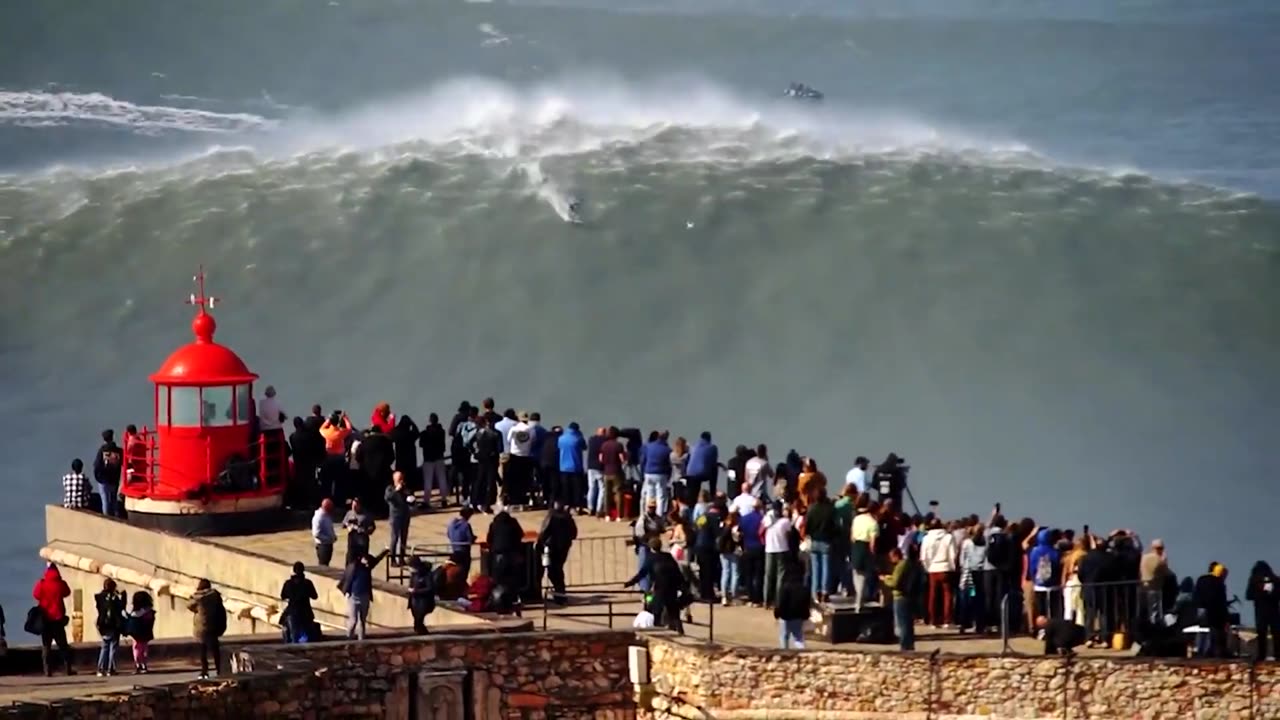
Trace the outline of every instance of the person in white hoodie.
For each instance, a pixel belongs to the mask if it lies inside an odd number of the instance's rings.
[[[532,456],[532,446],[536,430],[531,422],[529,413],[523,411],[518,414],[518,421],[510,427],[505,436],[507,452],[509,456],[503,480],[503,488],[511,510],[524,510],[528,500],[528,496],[536,460]]]
[[[953,605],[951,579],[958,566],[958,550],[954,535],[943,527],[942,523],[935,519],[921,542],[920,560],[928,575],[928,591],[925,618],[933,627],[948,627],[952,625]],[[942,604],[941,612],[938,607],[940,599]]]

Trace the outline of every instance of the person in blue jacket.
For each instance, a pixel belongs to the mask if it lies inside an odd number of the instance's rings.
[[[649,499],[656,500],[659,516],[666,517],[669,508],[671,496],[671,449],[659,431],[654,431],[650,434],[648,442],[641,448],[640,461],[643,477],[641,504],[645,505]]]
[[[703,431],[700,436],[699,440],[690,451],[690,455],[686,471],[688,478],[687,492],[690,498],[696,498],[705,481],[711,496],[715,497],[718,472],[718,448],[712,441],[712,434],[708,431]]]
[[[571,422],[558,439],[559,455],[559,465],[561,480],[559,487],[563,495],[557,498],[567,507],[581,513],[585,512],[587,488],[584,472],[584,455],[587,445],[577,422]]]
[[[1054,546],[1054,530],[1042,529],[1037,534],[1037,542],[1029,554],[1025,579],[1033,584],[1035,593],[1036,614],[1051,619],[1060,617],[1062,613],[1061,566],[1060,554]]]

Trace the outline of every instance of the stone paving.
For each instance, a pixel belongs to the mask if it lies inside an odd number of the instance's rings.
[[[565,573],[573,596],[569,608],[551,609],[531,608],[524,615],[540,628],[544,622],[549,629],[586,629],[610,626],[610,612],[614,628],[629,628],[641,607],[637,593],[624,591],[621,583],[635,572],[634,552],[626,545],[631,526],[587,517],[577,517],[579,540],[571,554]],[[686,635],[701,639],[709,638],[714,623],[714,640],[719,643],[772,647],[778,645],[778,628],[770,610],[742,605],[709,607],[701,603],[692,608],[694,623],[686,624]],[[315,560],[309,529],[268,534],[215,539],[220,543],[291,562],[301,559],[309,564]],[[1001,652],[999,638],[980,638],[917,625],[917,650],[968,654]],[[456,510],[433,510],[414,516],[410,526],[410,545],[440,548],[444,543],[446,525],[456,514]],[[1044,646],[1032,638],[1014,638],[1010,647],[1018,654],[1042,654]],[[544,510],[513,513],[527,531],[537,531],[545,515]],[[380,521],[369,546],[376,550],[387,546],[389,525]],[[483,541],[491,517],[478,514],[471,519],[476,536]],[[843,644],[838,647],[868,651],[896,650],[896,646]],[[341,563],[342,545],[341,538],[334,559]],[[1108,651],[1082,651],[1089,654],[1119,655]],[[811,647],[831,647],[825,643],[813,641]],[[598,615],[602,617],[571,617],[580,613]]]

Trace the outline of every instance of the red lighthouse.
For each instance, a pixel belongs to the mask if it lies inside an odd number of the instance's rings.
[[[254,410],[253,382],[258,378],[234,351],[213,341],[217,323],[207,309],[212,309],[217,298],[205,296],[203,269],[195,278],[199,295],[192,294],[187,302],[198,309],[191,325],[195,341],[175,350],[150,378],[154,386],[154,430],[143,428],[134,451],[125,448],[131,458],[122,487],[129,523],[194,535],[219,535],[253,532],[280,524],[287,469],[286,450],[280,433],[261,435]]]

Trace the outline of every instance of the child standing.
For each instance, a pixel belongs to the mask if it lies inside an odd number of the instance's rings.
[[[146,591],[137,591],[132,598],[132,608],[126,622],[126,634],[133,639],[133,656],[135,664],[135,674],[143,674],[148,672],[148,652],[149,644],[154,638],[154,632],[155,614],[152,597]]]
[[[124,621],[125,595],[117,591],[115,581],[109,577],[103,580],[103,590],[94,596],[97,613],[96,628],[101,638],[102,645],[97,666],[97,676],[115,675],[115,658]]]

